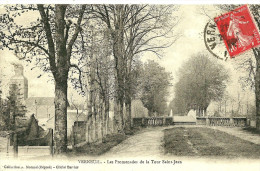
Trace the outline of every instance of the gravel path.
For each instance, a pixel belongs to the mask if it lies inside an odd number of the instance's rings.
[[[123,158],[130,157],[150,157],[148,156],[157,157],[163,155],[163,149],[161,145],[163,140],[163,135],[164,137],[163,130],[167,128],[159,127],[153,127],[149,128],[146,128],[140,132],[135,135],[130,137],[121,143],[114,147],[109,151],[103,155],[101,156],[104,157],[125,157]]]
[[[164,156],[164,150],[162,146],[163,142],[163,137],[164,135],[163,130],[166,129],[178,127],[206,127],[204,126],[198,126],[194,125],[190,126],[179,125],[181,126],[159,127],[154,127],[146,128],[142,130],[138,133],[132,136],[131,136],[121,143],[114,147],[109,151],[101,156],[99,157],[104,158],[112,158],[116,157],[118,158],[149,157],[160,157]],[[245,131],[241,128],[233,127],[213,127],[211,126],[207,128],[209,128],[218,130],[224,132],[242,139],[259,145],[260,143],[260,136]],[[6,155],[6,150],[6,145],[5,138],[2,138],[0,142],[0,156]]]
[[[193,128],[198,127],[204,127],[206,126],[190,125],[175,125],[177,126],[165,127],[155,127],[147,128],[143,130],[139,133],[135,135],[130,137],[121,143],[114,147],[109,151],[100,157],[120,157],[118,158],[125,157],[147,157],[151,156],[156,157],[164,156],[164,150],[162,146],[163,142],[163,135],[164,137],[163,130],[165,129],[179,127]],[[213,127],[211,126],[207,128],[214,129],[216,129],[220,131],[224,132],[255,144],[260,144],[260,136],[245,131],[241,128],[235,127]]]

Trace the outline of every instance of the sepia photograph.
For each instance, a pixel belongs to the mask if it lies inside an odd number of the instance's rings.
[[[0,170],[135,170],[159,170],[260,170],[260,5],[252,1],[244,2],[240,1],[220,2],[191,1],[185,2],[180,1],[163,3],[152,1],[106,1],[97,2],[91,1],[29,1],[5,1],[0,3]]]

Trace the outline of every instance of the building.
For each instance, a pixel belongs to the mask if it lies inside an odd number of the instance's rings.
[[[26,117],[29,118],[34,114],[35,118],[38,120],[39,126],[40,126],[46,130],[46,129],[50,128],[54,129],[55,127],[55,112],[54,97],[28,97],[28,81],[26,77],[24,75],[23,69],[24,69],[22,65],[15,64],[14,67],[15,74],[10,80],[10,87],[12,84],[16,84],[18,88],[19,99],[21,99],[21,101],[26,107]],[[86,112],[80,111],[80,115],[76,110],[68,110],[67,125],[68,129],[68,133],[70,132],[71,128],[74,123],[74,121],[81,121],[85,119],[86,117]]]
[[[35,113],[34,114],[37,119],[49,119],[53,117],[55,112],[54,101],[54,97],[30,97],[25,100],[25,102],[28,115],[29,114]]]
[[[23,75],[23,66],[18,64],[14,64],[14,68],[15,74],[12,78],[11,76],[10,83],[10,85],[15,84],[17,85],[18,91],[20,91],[18,95],[22,97],[19,97],[19,99],[24,99],[25,101],[28,97],[28,82],[27,78]]]

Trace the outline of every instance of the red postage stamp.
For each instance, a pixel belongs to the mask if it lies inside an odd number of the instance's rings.
[[[232,58],[252,48],[260,45],[260,37],[259,32],[250,13],[249,9],[247,5],[244,5],[234,10],[224,14],[214,19],[216,23],[220,33],[223,39],[230,56]]]

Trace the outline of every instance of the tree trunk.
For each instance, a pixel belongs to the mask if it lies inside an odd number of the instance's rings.
[[[117,101],[116,99],[116,103],[114,108],[116,108],[114,112],[115,112],[114,115],[115,125],[114,129],[115,127],[115,133],[123,133],[124,125],[123,109],[123,106],[124,104],[122,99],[118,99]]]
[[[117,119],[118,115],[118,114],[117,99],[115,95],[114,100],[114,104],[113,109],[114,107],[113,111],[114,109],[113,122],[112,126],[113,126],[112,132],[115,133],[117,132],[118,128],[117,129],[118,125],[117,121],[118,122],[117,120],[119,119]]]
[[[124,100],[124,84],[123,73],[122,75],[123,70],[122,67],[123,67],[121,62],[118,63],[121,63],[116,70],[116,90],[117,88],[115,99],[116,97],[115,103],[116,101],[115,106],[116,110],[114,110],[115,122],[116,123],[115,128],[117,128],[118,133],[119,132],[123,132],[124,122],[123,112]],[[120,61],[123,59],[117,59]]]
[[[207,106],[206,108],[205,106],[204,111],[205,116],[207,116]]]
[[[153,114],[151,110],[148,110],[148,116],[151,117],[152,117],[152,113]]]
[[[100,97],[100,113],[99,117],[101,122],[101,129],[100,127],[101,131],[101,142],[103,142],[104,134],[104,130],[105,124],[103,123],[105,123],[104,119],[105,121],[104,112],[104,106],[103,108],[104,104],[104,102]]]
[[[54,144],[55,148],[54,150],[55,154],[63,153],[67,151],[67,80],[66,78],[61,81],[56,80],[55,85],[55,125]]]
[[[95,140],[95,116],[96,115],[92,114],[91,121],[91,125],[90,129],[91,135],[91,142],[94,142]]]
[[[57,68],[54,72],[55,84],[55,135],[54,140],[55,150],[55,154],[63,153],[67,151],[67,83],[69,67],[69,56],[67,56],[66,43],[64,36],[65,24],[64,15],[65,17],[66,6],[64,5],[56,5],[55,22],[55,26],[56,30],[55,34],[56,48],[56,55],[57,59],[56,64]]]
[[[254,48],[253,51],[255,55],[256,61],[256,67],[255,84],[255,94],[256,110],[256,127],[259,131],[260,129],[260,49],[258,48]]]
[[[260,49],[258,48],[253,48],[253,52],[256,60],[256,66],[255,83],[255,94],[256,112],[256,127],[259,131],[260,129]],[[259,29],[260,24],[259,19],[258,21],[259,13],[259,9],[260,5],[252,5],[251,8],[252,12],[258,27]]]
[[[127,97],[125,104],[126,108],[126,116],[127,120],[126,118],[125,130],[130,130],[131,128],[131,118],[132,120],[131,115],[131,98]]]
[[[106,136],[109,132],[108,128],[109,130],[109,100],[107,96],[105,99],[105,114],[106,128],[105,134]]]
[[[123,5],[117,5],[116,8],[116,14],[115,12],[116,17],[114,22],[115,24],[115,30],[112,31],[111,34],[113,41],[113,52],[115,65],[114,69],[115,73],[115,78],[116,96],[115,94],[116,104],[117,110],[114,111],[115,121],[115,127],[117,130],[117,132],[119,132],[123,133],[124,123],[123,111],[124,101],[124,72],[125,68],[124,61],[124,48],[125,50],[124,43],[124,28],[123,26],[124,22],[124,18],[120,15],[122,15]]]
[[[95,83],[95,74],[94,51],[93,52],[94,46],[94,38],[93,31],[92,29],[91,42],[92,46],[91,48],[89,61],[88,62],[90,63],[89,68],[89,89],[88,106],[88,118],[90,118],[90,122],[89,123],[90,127],[89,131],[91,142],[95,141],[95,125],[96,119],[94,108],[95,110],[95,102],[94,98],[95,94],[94,93],[95,89],[94,85],[95,87],[94,81]]]
[[[71,39],[68,44],[66,39],[65,32],[65,28],[66,24],[65,20],[65,16],[67,5],[61,4],[55,4],[54,19],[55,20],[51,20],[48,12],[44,8],[42,4],[37,5],[43,24],[43,28],[46,35],[47,42],[48,46],[47,52],[48,52],[50,68],[54,77],[55,83],[55,123],[54,144],[55,148],[53,149],[55,154],[63,153],[67,151],[67,85],[68,73],[71,66],[70,62],[72,47],[77,37],[80,30],[80,25],[85,9],[83,5],[77,22],[78,26],[77,26]],[[53,29],[51,26],[52,21],[56,22],[55,23],[55,27]]]
[[[98,128],[97,113],[97,108],[96,101],[95,99],[94,110],[94,136],[95,134],[94,138],[96,142],[98,139]]]

